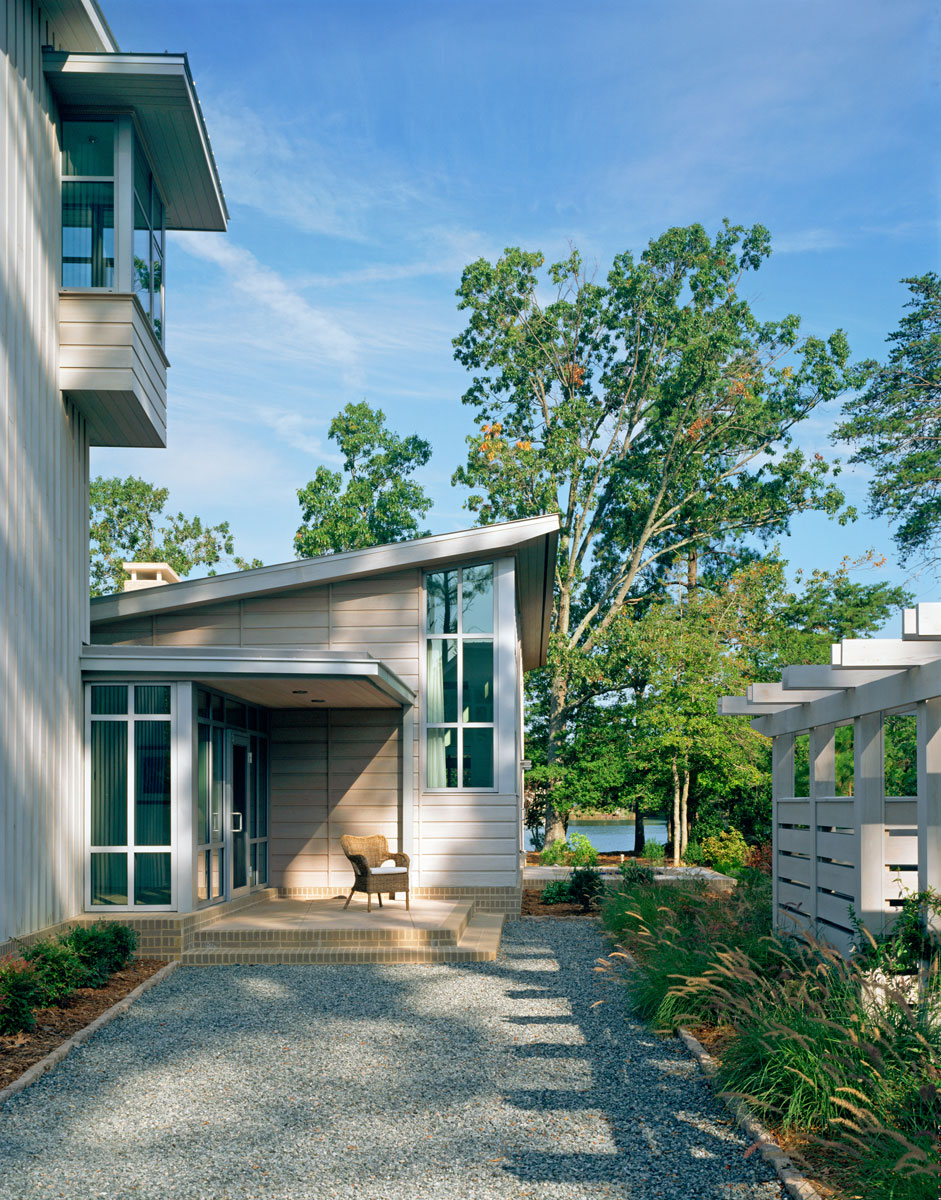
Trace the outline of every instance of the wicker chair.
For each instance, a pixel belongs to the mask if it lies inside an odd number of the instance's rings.
[[[352,888],[344,906],[344,910],[348,907],[355,891],[364,892],[367,896],[367,911],[371,913],[371,896],[376,893],[382,908],[382,892],[387,892],[391,900],[399,890],[405,892],[406,909],[410,912],[409,893],[409,856],[400,852],[389,853],[387,838],[381,835],[362,837],[346,835],[340,838],[341,846],[354,871],[354,879]],[[389,859],[396,865],[381,865]]]

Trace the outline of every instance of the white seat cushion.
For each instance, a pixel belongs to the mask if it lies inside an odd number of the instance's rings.
[[[384,874],[388,874],[404,872],[406,869],[403,865],[402,867],[392,864],[394,865],[384,865],[377,867],[371,868],[371,874],[375,875]]]

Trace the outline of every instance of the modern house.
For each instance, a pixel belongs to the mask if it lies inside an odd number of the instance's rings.
[[[17,938],[101,914],[119,914],[151,931],[240,905],[256,894],[318,897],[346,890],[352,872],[338,845],[343,833],[380,833],[411,858],[412,896],[461,897],[491,912],[518,909],[521,883],[522,671],[545,661],[558,520],[539,518],[197,581],[173,582],[161,564],[138,564],[130,591],[88,603],[88,452],[92,445],[163,446],[166,442],[165,234],[172,229],[225,231],[227,210],[186,55],[121,53],[95,0],[5,0],[0,19],[0,586],[0,954]]]

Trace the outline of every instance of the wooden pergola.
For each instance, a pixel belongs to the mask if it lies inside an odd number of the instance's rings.
[[[752,727],[772,739],[773,871],[775,926],[782,929],[805,928],[847,953],[854,941],[850,907],[871,933],[881,932],[906,893],[941,888],[941,603],[924,603],[904,612],[901,639],[851,639],[832,645],[831,665],[785,667],[780,683],[755,683],[744,696],[720,699],[720,714],[752,716]],[[886,715],[915,714],[917,735],[917,794],[899,797],[885,794],[884,725]],[[853,795],[836,795],[835,730],[846,724],[853,727]],[[795,739],[808,734],[809,795],[795,796]]]

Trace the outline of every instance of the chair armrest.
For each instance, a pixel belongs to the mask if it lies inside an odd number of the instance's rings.
[[[392,858],[396,865],[408,869],[410,862],[409,856],[403,852],[390,853],[389,857]]]
[[[369,875],[369,866],[367,858],[363,855],[359,854],[348,854],[347,856],[354,870],[355,875],[365,877]]]

